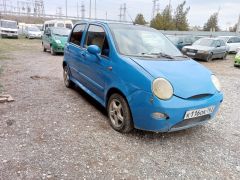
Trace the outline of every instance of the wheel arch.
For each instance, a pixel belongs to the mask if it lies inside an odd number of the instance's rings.
[[[108,104],[109,99],[112,94],[117,93],[121,95],[122,97],[123,95],[123,97],[127,102],[128,104],[128,100],[124,93],[119,89],[115,87],[113,87],[109,89],[106,94],[105,99],[105,103],[106,109]]]

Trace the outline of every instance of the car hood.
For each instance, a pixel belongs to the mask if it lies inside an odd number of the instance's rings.
[[[136,58],[132,58],[136,63],[144,69],[155,78],[162,77],[170,81],[174,89],[174,95],[185,99],[193,97],[199,95],[210,95],[215,93],[216,89],[212,82],[211,77],[212,73],[202,65],[192,60],[178,60],[174,61],[162,60],[141,60]]]
[[[68,39],[68,37],[66,36],[56,36],[55,34],[54,39],[56,40],[60,40],[62,45],[65,45]]]
[[[190,49],[199,50],[203,50],[208,51],[214,49],[212,47],[197,45],[194,45],[190,46],[186,46],[183,48]]]

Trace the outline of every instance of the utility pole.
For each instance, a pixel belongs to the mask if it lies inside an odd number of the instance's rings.
[[[122,16],[123,16],[122,12],[123,8],[121,4],[120,7],[120,9],[119,20],[122,21]]]
[[[66,19],[68,15],[68,8],[67,5],[68,7],[67,1],[68,0],[65,0],[66,12]]]
[[[153,0],[153,4],[152,13],[152,20],[155,16],[156,9],[157,3],[157,1],[160,1],[158,0]]]
[[[126,21],[126,3],[124,3],[123,6],[123,21]]]
[[[78,0],[77,1],[77,18],[79,18],[79,9]]]
[[[91,8],[92,10],[91,6],[92,6],[91,0],[90,0],[89,4],[90,2],[89,9],[89,19],[91,19]]]
[[[85,6],[83,2],[82,1],[81,10],[81,18],[84,19],[85,17]]]
[[[107,10],[105,13],[106,21],[108,17],[108,15]]]
[[[96,13],[97,13],[96,0],[95,1],[95,20],[97,17]]]
[[[236,32],[239,33],[240,31],[240,14],[239,17],[237,27]]]

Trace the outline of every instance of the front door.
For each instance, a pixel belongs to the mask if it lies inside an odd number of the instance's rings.
[[[91,24],[88,29],[86,36],[85,35],[84,46],[85,48],[83,53],[82,54],[84,58],[83,62],[82,60],[83,73],[85,77],[86,82],[88,85],[88,89],[97,96],[100,100],[104,100],[104,95],[105,83],[111,76],[111,63],[112,63],[110,55],[110,48],[109,43],[108,36],[106,32],[102,26]],[[87,51],[87,47],[91,45],[97,45],[101,50],[101,54],[98,56],[91,54]]]

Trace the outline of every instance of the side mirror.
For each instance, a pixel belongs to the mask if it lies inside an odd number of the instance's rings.
[[[219,45],[216,46],[217,48],[222,46]]]
[[[88,45],[87,51],[91,54],[98,56],[101,52],[101,49],[96,45],[90,45],[89,47]]]
[[[232,43],[232,41],[230,40],[226,43]]]
[[[183,41],[179,41],[178,44],[183,44]]]

